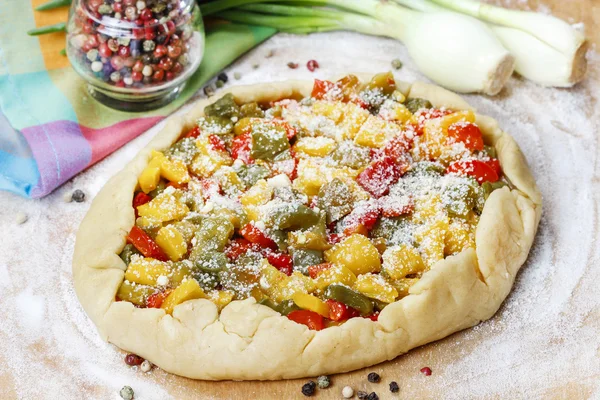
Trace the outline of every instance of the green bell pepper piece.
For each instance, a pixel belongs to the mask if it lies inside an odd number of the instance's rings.
[[[238,175],[246,185],[248,187],[252,186],[261,179],[265,179],[269,177],[270,173],[269,169],[260,165],[253,164],[242,166],[237,173]]]
[[[196,244],[190,256],[193,259],[201,258],[201,254],[209,250],[223,251],[230,238],[234,232],[234,226],[228,218],[221,216],[212,216],[204,219],[195,234]]]
[[[228,93],[212,104],[205,107],[204,112],[207,117],[218,117],[230,119],[233,117],[240,118],[240,108],[235,102],[233,95],[230,93]]]
[[[367,315],[373,312],[374,306],[373,302],[368,298],[362,294],[343,285],[336,284],[332,284],[325,289],[324,296],[325,298],[334,300],[343,303],[348,306],[358,310],[363,315]]]
[[[307,276],[308,272],[308,267],[314,265],[320,264],[324,262],[324,255],[323,251],[319,250],[315,250],[298,248],[292,248],[291,251],[293,263],[294,270],[298,270]]]
[[[296,203],[289,204],[282,204],[272,209],[267,216],[273,228],[277,230],[294,229],[306,229],[319,222],[320,217],[319,214],[312,209],[302,204]]]
[[[410,98],[406,100],[405,105],[411,113],[415,113],[420,109],[424,108],[428,109],[433,107],[433,106],[428,100],[420,98]]]
[[[319,208],[326,210],[327,222],[328,224],[338,220],[350,213],[353,209],[353,203],[354,199],[351,191],[347,185],[339,179],[336,178],[321,187],[318,194],[317,204]]]
[[[251,157],[254,159],[261,159],[269,161],[274,161],[277,155],[284,151],[289,149],[290,145],[286,135],[286,131],[284,127],[271,124],[257,123],[252,126],[252,144]]]
[[[265,114],[264,112],[256,102],[251,102],[253,103],[249,103],[243,104],[240,108],[240,118],[250,117],[251,118],[263,118]]]

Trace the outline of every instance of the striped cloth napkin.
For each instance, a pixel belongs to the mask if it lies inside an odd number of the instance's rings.
[[[36,37],[27,36],[26,32],[33,28],[66,21],[68,11],[64,8],[38,13],[32,9],[47,0],[3,0],[0,15],[0,190],[7,190],[29,198],[43,197],[81,171],[94,164],[166,117],[192,96],[211,78],[241,55],[275,33],[271,28],[232,24],[220,24],[207,31],[204,57],[200,68],[191,78],[181,96],[166,107],[147,113],[130,113],[113,110],[101,105],[88,95],[84,82],[69,65],[67,58],[59,53],[65,46],[65,33],[57,33]]]

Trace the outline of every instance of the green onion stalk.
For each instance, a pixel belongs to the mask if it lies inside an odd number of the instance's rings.
[[[515,71],[524,77],[544,86],[569,87],[579,82],[584,78],[587,68],[586,52],[588,47],[588,43],[584,35],[562,20],[552,16],[532,12],[506,9],[470,0],[394,0],[399,4],[424,12],[444,12],[449,10],[467,15],[487,22],[504,47],[515,57]]]
[[[269,26],[285,32],[304,33],[337,30],[351,30],[367,34],[390,37],[402,41],[420,71],[430,79],[449,89],[462,93],[477,92],[493,95],[500,91],[513,72],[514,59],[486,24],[473,17],[452,12],[441,12],[431,13],[412,10],[393,3],[374,0],[281,0],[277,2],[254,0],[220,0],[203,4],[201,8],[203,15],[212,15],[232,21]]]

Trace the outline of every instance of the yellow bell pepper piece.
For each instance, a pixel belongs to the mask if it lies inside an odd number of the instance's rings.
[[[341,135],[342,137],[335,139],[339,141],[346,139],[354,139],[357,133],[363,124],[371,114],[368,111],[353,103],[345,103],[344,116],[343,120],[339,123]]]
[[[410,287],[412,286],[420,280],[417,278],[403,278],[401,279],[395,280],[391,280],[390,283],[397,291],[398,293],[398,297],[402,298],[408,295]]]
[[[332,120],[337,125],[344,117],[344,112],[345,108],[343,103],[337,102],[331,102],[320,100],[318,100],[313,103],[312,107],[312,111],[314,114],[324,116]]]
[[[240,197],[240,201],[242,205],[247,206],[259,206],[265,204],[271,200],[274,192],[272,187],[268,185],[267,181],[263,179],[258,181]]]
[[[183,160],[177,158],[171,159],[165,157],[161,152],[156,155],[160,162],[161,174],[165,179],[178,183],[185,183],[189,182],[190,178],[187,166]]]
[[[371,115],[361,127],[354,139],[354,142],[359,145],[374,148],[382,147],[385,143],[393,137],[402,134],[400,127],[394,123],[387,122],[378,117],[376,117]]]
[[[333,265],[331,268],[321,271],[314,280],[316,287],[320,290],[324,290],[328,286],[335,283],[340,283],[351,287],[357,279],[353,272],[347,268],[341,265]]]
[[[195,279],[187,279],[182,283],[174,290],[169,294],[160,307],[163,309],[169,314],[171,314],[176,306],[188,300],[203,298],[207,298],[206,294]]]
[[[431,220],[440,216],[444,215],[444,209],[440,195],[435,194],[426,197],[420,198],[415,199],[414,205],[415,206],[412,218],[413,222],[422,223],[420,224],[426,223]]]
[[[292,299],[297,306],[303,309],[309,310],[317,313],[329,319],[329,305],[315,296],[309,294],[301,293],[295,293],[292,297]]]
[[[178,261],[187,253],[187,244],[183,236],[173,225],[169,225],[160,229],[155,239],[156,242],[172,261]]]
[[[129,264],[125,273],[125,280],[144,285],[156,286],[158,277],[163,276],[168,276],[170,274],[171,270],[168,264],[164,262],[152,258],[132,257],[130,264]]]
[[[411,119],[413,115],[404,104],[391,100],[386,100],[379,110],[379,116],[386,120],[390,121],[394,121],[398,123],[403,124]],[[401,93],[399,94],[403,97]]]
[[[289,281],[289,277],[266,262],[265,262],[261,271],[261,277],[259,283],[262,290],[271,298],[278,302],[285,300],[287,293],[284,293],[283,289]]]
[[[324,157],[331,153],[335,149],[337,145],[336,141],[333,139],[321,136],[319,137],[304,137],[299,139],[294,146],[294,150],[299,153],[302,153],[310,156],[319,157]]]
[[[221,187],[226,195],[231,196],[239,196],[246,189],[244,184],[236,172],[230,167],[222,167],[215,175]]]
[[[424,271],[426,266],[419,252],[411,246],[405,245],[394,246],[388,249],[383,253],[383,264],[382,269],[391,279],[400,279],[405,277],[406,275],[413,274]]]
[[[227,152],[215,150],[211,146],[207,137],[201,137],[196,141],[196,145],[200,152],[195,156],[190,167],[191,171],[198,175],[205,177],[211,177],[221,166],[229,166],[233,164],[233,160]]]
[[[369,273],[358,276],[356,281],[353,286],[354,289],[368,297],[387,303],[393,303],[398,296],[398,291],[380,275],[379,275]]]
[[[145,306],[148,297],[156,291],[156,289],[150,286],[138,284],[127,280],[124,280],[121,284],[117,292],[117,297],[121,300],[130,302],[139,306]]]
[[[138,182],[140,187],[144,193],[148,193],[156,188],[160,180],[161,173],[160,164],[160,160],[155,157],[153,153],[148,165],[142,172],[138,178]]]
[[[213,290],[208,293],[208,299],[216,305],[219,312],[232,301],[234,297],[234,293],[230,291],[220,290]]]
[[[472,110],[465,110],[463,111],[459,111],[445,116],[440,119],[440,125],[446,137],[447,137],[448,133],[448,128],[453,124],[459,122],[466,122],[475,123],[475,116]]]
[[[456,254],[468,248],[475,248],[475,241],[473,227],[465,221],[455,219],[450,224],[445,237],[445,242],[444,255],[449,255]]]
[[[367,237],[359,234],[353,234],[342,241],[329,250],[325,252],[325,259],[329,262],[336,264],[340,264],[346,267],[356,275],[372,272],[377,272],[381,270],[380,256],[377,249]]]
[[[142,217],[146,217],[153,221],[159,221],[164,222],[182,219],[189,211],[188,207],[184,204],[175,196],[169,193],[163,192],[157,196],[151,201],[138,207],[138,214]]]
[[[415,237],[423,254],[429,268],[438,261],[444,258],[445,239],[449,229],[449,227],[447,219],[439,219],[421,227],[416,232]]]

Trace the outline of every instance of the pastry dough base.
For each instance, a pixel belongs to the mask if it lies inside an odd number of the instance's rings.
[[[503,188],[493,192],[487,200],[476,231],[476,250],[469,249],[440,261],[410,289],[410,295],[386,307],[381,313],[377,322],[360,318],[352,319],[341,325],[316,332],[291,321],[265,306],[257,305],[253,299],[231,302],[219,315],[214,304],[204,299],[188,301],[176,307],[171,317],[159,309],[140,309],[127,302],[115,302],[115,294],[123,279],[126,266],[118,255],[125,244],[125,237],[135,222],[132,200],[138,176],[148,163],[151,150],[164,150],[195,125],[205,106],[217,98],[198,102],[186,116],[171,118],[164,129],[119,173],[111,178],[96,197],[78,232],[73,261],[73,274],[77,296],[104,339],[127,351],[140,355],[168,372],[196,379],[270,380],[311,376],[349,371],[390,360],[418,346],[437,340],[490,318],[498,309],[510,291],[516,274],[526,259],[537,229],[541,214],[541,196],[523,156],[514,140],[500,129],[492,118],[476,115],[486,143],[496,148],[504,173],[516,189]],[[240,102],[263,101],[310,95],[313,81],[287,81],[278,83],[235,87],[219,93],[219,97],[230,91]],[[436,86],[418,82],[411,84],[398,82],[398,86],[406,95],[428,99],[435,107],[445,106],[457,109],[472,109],[459,95]]]

